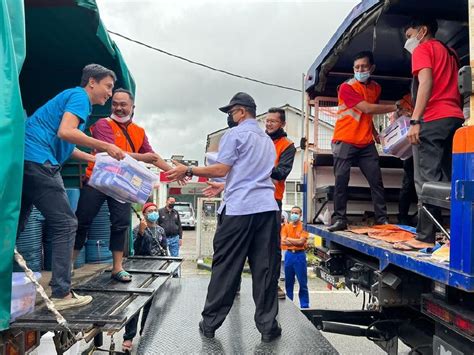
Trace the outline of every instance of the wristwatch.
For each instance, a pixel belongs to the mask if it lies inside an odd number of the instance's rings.
[[[417,120],[411,119],[409,122],[411,126],[418,125],[421,123],[420,120]]]
[[[188,167],[185,174],[186,177],[191,177],[189,178],[193,177],[193,168],[192,166],[188,166]]]

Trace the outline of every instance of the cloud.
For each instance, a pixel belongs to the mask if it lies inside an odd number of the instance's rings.
[[[97,0],[103,21],[108,29],[168,51],[225,70],[267,81],[301,89],[302,77],[356,1],[299,1],[295,2],[269,1],[182,1],[176,2],[154,1]],[[289,103],[300,108],[302,98],[300,93],[270,87],[231,77],[183,62],[111,35],[118,45],[137,83],[136,122],[146,128],[152,146],[164,157],[180,153],[187,159],[199,159],[202,163],[207,134],[225,126],[227,118],[216,109],[227,103],[232,95],[239,91],[246,91],[256,99],[259,114],[269,107]]]

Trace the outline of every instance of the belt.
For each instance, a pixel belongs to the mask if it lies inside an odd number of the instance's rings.
[[[293,254],[298,253],[305,252],[305,250],[297,250],[287,249],[286,251],[291,253],[295,253]]]

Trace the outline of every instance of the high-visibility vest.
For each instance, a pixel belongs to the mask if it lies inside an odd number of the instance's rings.
[[[134,146],[135,152],[131,146],[119,125],[119,124],[110,118],[104,118],[107,122],[112,130],[114,135],[114,144],[125,152],[137,153],[140,149],[144,141],[145,135],[144,129],[132,122],[127,125],[123,125],[131,140]],[[86,171],[86,178],[89,178],[92,173],[92,171],[95,163],[89,162]],[[91,133],[95,129],[95,125],[90,127]],[[91,153],[95,154],[96,152]]]
[[[290,145],[294,143],[286,137],[281,137],[273,141],[275,146],[276,154],[275,166],[277,166],[279,162],[281,154],[290,146]],[[275,184],[275,191],[274,196],[276,200],[280,200],[280,202],[283,198],[284,193],[285,189],[285,180],[280,180],[282,181],[276,181]]]
[[[373,136],[373,123],[372,121],[373,115],[364,113],[355,107],[349,108],[339,96],[338,99],[338,116],[334,130],[333,141],[340,141],[351,144],[360,145],[369,145],[374,141]],[[348,84],[359,94],[363,97],[366,102],[373,104],[377,103],[379,99],[381,91],[381,86],[372,80],[366,84],[361,83],[353,78],[345,82]]]

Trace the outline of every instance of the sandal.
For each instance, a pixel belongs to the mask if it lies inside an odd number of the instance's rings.
[[[131,352],[133,345],[132,340],[124,340],[122,344],[122,351],[126,353],[131,353]]]
[[[114,274],[114,273],[111,274],[111,278],[117,281],[122,282],[124,283],[129,282],[132,280],[132,275],[126,271],[124,270],[122,270],[118,272]]]

